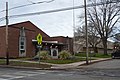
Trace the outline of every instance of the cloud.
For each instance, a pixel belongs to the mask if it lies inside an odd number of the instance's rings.
[[[57,35],[66,36],[73,36],[73,14],[72,10],[70,11],[66,11],[58,12],[54,13],[46,14],[39,15],[26,17],[16,18],[12,19],[12,17],[9,21],[9,24],[20,22],[22,22],[28,20],[32,22],[48,34],[48,35],[53,36],[59,36]],[[32,5],[12,10],[9,11],[9,15],[15,15],[28,13],[35,12],[39,12],[43,11],[52,10],[63,8],[70,7],[73,5],[73,0],[54,0],[56,1],[54,1],[50,3],[44,3]],[[45,1],[45,0],[8,0],[9,2],[9,8],[11,8],[17,6],[28,4],[32,3],[29,1],[36,2],[41,1]],[[0,5],[0,10],[6,9],[5,8],[5,2],[6,2],[5,0],[1,0]],[[75,10],[76,12],[75,11],[76,22],[77,20],[77,16],[80,15],[81,9],[77,10]],[[81,0],[74,0],[75,1],[75,5],[83,5]],[[1,13],[0,14],[1,14],[0,17],[1,17],[5,16],[5,12]],[[0,24],[5,24],[5,21],[1,21],[3,22],[0,22]],[[50,1],[51,0],[47,0],[46,1]]]

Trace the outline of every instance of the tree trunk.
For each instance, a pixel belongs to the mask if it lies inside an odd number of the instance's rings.
[[[104,50],[104,55],[107,55],[107,38],[106,37],[102,38],[102,39]]]
[[[94,53],[98,53],[97,48],[96,46],[92,46]]]
[[[94,49],[95,54],[96,53],[98,53],[98,50],[96,46]]]

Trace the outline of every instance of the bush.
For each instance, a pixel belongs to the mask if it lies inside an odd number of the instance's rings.
[[[62,59],[68,59],[71,55],[68,51],[64,50],[59,53],[59,58]]]
[[[66,59],[73,60],[75,60],[79,58],[75,56],[71,56]]]
[[[38,51],[37,55],[33,58],[35,59],[39,59],[39,57],[40,55],[40,58],[46,60],[46,59],[50,59],[50,57],[48,53],[48,51],[40,51],[40,54]]]

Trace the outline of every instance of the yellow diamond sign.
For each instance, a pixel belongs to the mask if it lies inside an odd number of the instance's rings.
[[[42,35],[39,33],[37,36],[37,41],[39,45],[42,43]]]

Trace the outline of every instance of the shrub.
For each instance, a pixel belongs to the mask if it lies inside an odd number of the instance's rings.
[[[68,59],[71,55],[68,51],[64,50],[59,53],[59,58],[62,59]]]
[[[40,51],[40,53],[38,52],[36,56],[35,55],[34,59],[39,59],[39,55],[40,57],[40,58],[45,60],[50,58],[49,53],[48,55],[48,51]]]

